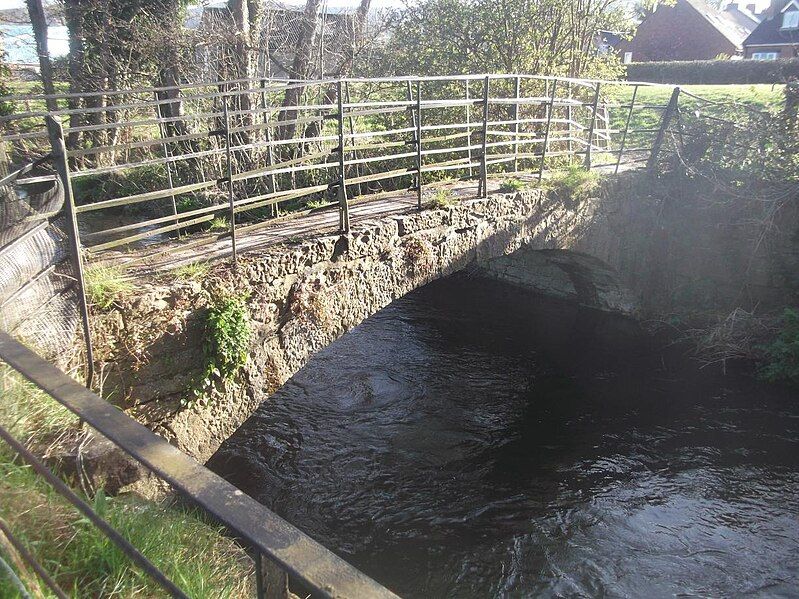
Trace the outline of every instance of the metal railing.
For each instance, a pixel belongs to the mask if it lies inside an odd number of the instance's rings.
[[[113,443],[188,500],[218,521],[250,548],[255,562],[256,592],[259,598],[265,597],[261,561],[262,557],[270,560],[310,590],[314,597],[390,598],[396,596],[220,477],[209,470],[151,431],[75,381],[5,333],[0,332],[0,359]],[[186,597],[183,591],[118,532],[6,430],[0,426],[0,438],[142,570],[173,597]],[[8,527],[3,525],[2,532],[41,579],[58,597],[67,597],[64,592]]]

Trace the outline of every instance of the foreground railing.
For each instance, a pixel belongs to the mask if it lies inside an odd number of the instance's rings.
[[[261,557],[271,561],[311,591],[314,597],[388,598],[396,596],[366,576],[284,520],[104,400],[83,387],[5,333],[0,332],[0,359],[119,447],[132,458],[169,485],[182,496],[219,522],[251,549],[255,563],[256,593],[259,598],[266,597]],[[94,525],[136,565],[173,597],[187,597],[179,587],[122,536],[5,429],[0,426],[0,438],[88,520]],[[22,557],[58,598],[68,596],[14,534],[13,529],[4,525],[0,529]]]

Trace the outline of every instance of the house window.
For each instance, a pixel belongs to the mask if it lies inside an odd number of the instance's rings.
[[[779,58],[779,54],[776,52],[756,52],[752,54],[752,59],[757,60],[776,60]]]
[[[795,29],[799,28],[799,10],[792,10],[784,13],[783,16],[782,29]]]
[[[623,62],[624,64],[628,64],[632,63],[632,59],[633,55],[632,52],[625,52],[623,58]]]

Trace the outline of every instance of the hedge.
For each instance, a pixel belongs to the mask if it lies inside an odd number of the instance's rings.
[[[651,62],[633,63],[626,65],[627,80],[634,81],[683,85],[694,84],[731,84],[784,83],[792,79],[799,79],[799,58],[771,61],[737,60],[672,61],[668,62]]]

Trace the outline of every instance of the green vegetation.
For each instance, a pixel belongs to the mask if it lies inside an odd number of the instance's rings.
[[[192,391],[195,398],[202,396],[204,392],[214,385],[215,380],[226,381],[233,377],[246,362],[252,332],[245,294],[234,294],[222,292],[217,296],[212,298],[207,312],[203,350],[204,350],[205,365],[202,373],[201,384]],[[193,400],[189,400],[186,405],[191,405]]]
[[[219,216],[213,218],[209,223],[209,231],[214,232],[225,232],[230,230],[230,226],[229,222],[227,218],[223,216]]]
[[[435,193],[429,203],[430,207],[437,209],[441,209],[449,207],[453,205],[457,202],[457,198],[451,190],[445,189],[438,189]]]
[[[174,279],[181,281],[188,281],[201,280],[210,272],[211,266],[208,262],[201,261],[187,264],[176,269],[173,273]]]
[[[500,192],[505,193],[512,193],[521,191],[527,188],[527,184],[519,179],[515,178],[510,178],[503,181],[500,186]]]
[[[544,180],[544,188],[548,190],[558,199],[573,206],[579,205],[599,189],[600,183],[600,175],[595,171],[589,171],[577,166],[571,166],[554,172]]]
[[[0,516],[66,592],[73,597],[105,597],[122,599],[135,596],[148,597],[162,596],[163,591],[136,567],[102,534],[15,456],[5,444],[0,445]],[[85,498],[107,520],[192,597],[242,597],[251,594],[251,567],[245,553],[215,525],[207,523],[190,511],[150,502],[125,494],[112,499],[99,492],[92,498]],[[43,451],[58,437],[77,428],[77,417],[2,365],[0,374],[3,400],[0,404],[0,423],[35,452]],[[52,596],[31,570],[16,571],[33,596]],[[17,592],[5,576],[0,576],[0,597],[16,597]],[[8,563],[13,563],[1,549],[0,556]]]
[[[91,266],[85,270],[86,295],[90,303],[102,309],[107,309],[120,297],[133,291],[133,285],[128,277],[124,273],[123,267],[99,264]]]
[[[782,316],[781,329],[775,340],[767,346],[763,347],[766,357],[766,363],[760,372],[761,377],[771,382],[787,382],[799,386],[799,309],[786,308]]]
[[[323,199],[315,199],[313,200],[308,200],[305,205],[305,208],[309,210],[315,210],[323,208],[334,204]]]

